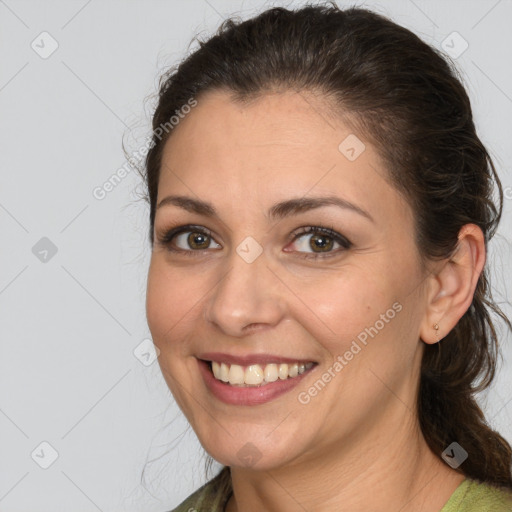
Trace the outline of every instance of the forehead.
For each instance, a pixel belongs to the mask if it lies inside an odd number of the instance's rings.
[[[197,104],[175,127],[164,148],[158,198],[168,193],[190,193],[211,199],[214,192],[218,202],[220,196],[232,203],[238,200],[249,206],[254,199],[260,206],[272,196],[276,200],[291,195],[299,196],[329,193],[338,193],[367,205],[373,204],[374,213],[378,216],[380,203],[399,200],[396,190],[389,185],[384,166],[372,145],[362,136],[356,134],[338,118],[332,115],[328,104],[311,93],[290,91],[266,94],[245,104],[233,101],[227,91],[213,91],[198,97]]]
[[[269,156],[273,158],[285,152],[287,159],[300,158],[307,154],[317,159],[320,152],[328,150],[329,154],[337,156],[337,140],[344,127],[329,115],[327,105],[310,93],[286,91],[278,93],[269,93],[245,103],[233,101],[228,91],[212,91],[200,96],[196,106],[180,123],[174,130],[166,146],[165,156],[171,159],[183,157],[179,149],[185,152],[193,147],[195,152],[187,158],[220,158],[224,155],[250,155],[262,160]]]

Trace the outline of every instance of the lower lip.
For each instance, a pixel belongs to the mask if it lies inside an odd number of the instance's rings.
[[[269,402],[290,391],[298,385],[304,377],[308,375],[316,366],[315,365],[296,377],[283,380],[280,379],[274,382],[266,384],[262,386],[246,387],[233,386],[215,378],[210,369],[209,363],[198,359],[198,363],[200,371],[207,386],[213,395],[221,401],[227,404],[234,405],[256,405]]]

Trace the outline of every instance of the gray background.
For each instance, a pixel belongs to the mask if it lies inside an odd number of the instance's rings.
[[[0,227],[3,241],[0,252],[0,511],[163,511],[172,508],[205,481],[202,450],[173,400],[144,340],[150,339],[145,317],[145,282],[150,253],[147,237],[148,208],[139,198],[139,180],[133,171],[101,201],[92,193],[125,163],[121,145],[123,135],[131,152],[142,146],[149,131],[149,116],[159,73],[183,57],[194,34],[208,35],[227,15],[238,14],[245,18],[270,5],[298,6],[304,2],[280,2],[211,0],[133,1],[44,1],[0,0]],[[490,247],[490,263],[502,266],[493,273],[495,295],[508,314],[512,314],[508,298],[511,292],[512,186],[511,160],[512,63],[512,1],[396,1],[350,3],[371,7],[418,33],[424,40],[438,47],[456,30],[470,46],[456,60],[471,97],[479,133],[495,159],[506,193],[504,219],[498,236]],[[512,351],[509,336],[503,350],[506,359],[492,390],[480,399],[492,425],[512,442]],[[141,486],[141,473],[147,460],[154,460],[146,466],[146,486]],[[457,51],[464,42],[448,39]],[[48,56],[53,43],[59,47]]]

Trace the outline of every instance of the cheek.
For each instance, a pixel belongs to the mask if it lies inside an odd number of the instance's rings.
[[[371,371],[386,381],[392,382],[411,367],[416,345],[414,341],[418,318],[414,305],[415,299],[410,290],[413,273],[402,267],[400,272],[408,274],[406,280],[396,269],[392,271],[376,263],[372,265],[351,265],[338,272],[309,281],[303,281],[302,288],[297,288],[313,314],[297,316],[299,312],[294,313],[301,321],[304,327],[321,346],[326,367],[336,375],[334,386],[329,386],[332,401],[349,406],[357,410],[364,402],[370,407],[370,402],[383,392],[382,382]]]
[[[185,389],[192,389],[189,381],[191,373],[189,368],[183,364],[186,349],[188,344],[185,342],[190,331],[193,327],[194,304],[198,301],[194,291],[200,288],[193,282],[199,280],[190,273],[173,269],[166,263],[164,258],[157,254],[153,256],[148,274],[146,296],[146,317],[153,341],[160,352],[158,362],[164,378],[179,407],[189,415],[190,410]]]
[[[148,276],[146,295],[146,314],[148,325],[152,334],[154,343],[162,350],[169,350],[172,340],[179,339],[179,332],[194,313],[194,308],[205,289],[204,279],[197,274],[173,269],[167,264],[161,256],[157,255],[152,258]]]
[[[295,289],[300,299],[307,307],[298,318],[310,318],[308,330],[315,331],[317,337],[333,356],[362,331],[366,327],[373,324],[379,319],[379,315],[391,308],[394,301],[393,294],[394,290],[390,287],[390,283],[374,274],[369,273],[367,268],[359,268],[354,265],[350,265],[337,272],[325,273],[310,279],[303,279],[295,284]]]

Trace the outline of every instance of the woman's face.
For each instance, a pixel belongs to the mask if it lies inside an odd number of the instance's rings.
[[[158,190],[155,237],[147,288],[147,320],[156,346],[160,349],[159,363],[168,386],[207,451],[222,464],[267,469],[331,456],[357,448],[359,440],[395,435],[396,417],[403,417],[405,408],[414,411],[422,348],[419,333],[426,306],[424,279],[414,241],[412,210],[385,178],[384,166],[372,146],[330,115],[326,106],[311,94],[289,92],[268,94],[246,105],[232,102],[227,92],[215,91],[198,98],[198,104],[182,119],[165,146]],[[183,231],[163,241],[170,229],[184,226]],[[212,360],[219,374],[217,380],[211,372]]]

